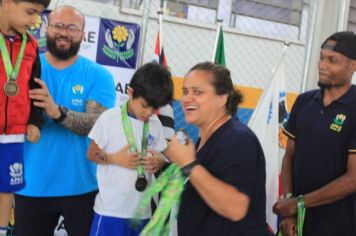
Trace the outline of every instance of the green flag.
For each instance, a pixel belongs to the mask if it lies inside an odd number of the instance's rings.
[[[213,58],[213,62],[218,64],[221,65],[226,66],[225,56],[224,47],[224,40],[222,27],[219,24],[218,29],[217,38],[217,42],[215,42],[215,49]]]

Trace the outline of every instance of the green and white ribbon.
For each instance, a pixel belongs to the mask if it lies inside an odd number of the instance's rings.
[[[297,214],[297,220],[298,236],[302,236],[303,234],[303,229],[305,217],[305,214],[306,210],[304,204],[304,197],[303,195],[299,195],[297,199],[297,207],[298,205]]]
[[[161,196],[156,210],[152,217],[148,223],[143,229],[140,234],[142,236],[168,236],[172,222],[169,222],[167,219],[171,211],[175,206],[179,206],[180,202],[180,196],[184,189],[185,178],[182,174],[180,168],[176,164],[172,163],[158,178],[155,183],[150,186],[146,191],[141,202],[137,211],[137,219],[139,219],[141,215],[143,215],[146,209],[150,205],[152,197],[160,192],[161,192]],[[177,214],[170,219],[177,219]]]
[[[304,197],[305,196],[301,195],[297,197],[297,224],[298,236],[302,236],[303,234],[303,230],[305,218],[306,209],[304,205]],[[278,236],[283,236],[281,231],[279,231],[278,234]]]
[[[23,59],[25,49],[27,41],[27,37],[26,33],[22,33],[22,41],[20,49],[14,66],[13,68],[11,60],[7,49],[5,39],[2,33],[0,33],[0,48],[4,65],[7,77],[7,81],[13,80],[15,81],[16,80],[18,76],[21,63]]]
[[[138,150],[136,144],[135,139],[132,128],[131,123],[128,116],[127,103],[123,103],[121,106],[121,113],[124,131],[127,141],[130,145],[130,151],[133,152],[137,152]],[[148,121],[145,121],[143,127],[143,131],[141,143],[141,149],[140,158],[146,157],[147,155],[147,144],[149,128]],[[141,163],[136,167],[138,176],[144,176],[144,168]]]

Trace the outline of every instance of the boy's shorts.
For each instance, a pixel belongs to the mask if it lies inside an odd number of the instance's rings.
[[[0,192],[5,193],[13,193],[24,188],[25,184],[24,175],[23,153],[23,149],[24,143],[0,143]]]
[[[133,225],[132,219],[126,219],[114,217],[105,216],[94,213],[94,217],[93,222],[91,228],[90,236],[116,236],[114,235],[121,236],[138,236],[144,227],[148,222],[148,219],[142,220],[140,220],[139,226],[135,227]]]

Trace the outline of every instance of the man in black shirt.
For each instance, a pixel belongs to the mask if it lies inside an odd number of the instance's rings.
[[[355,199],[356,181],[356,87],[351,84],[353,74],[356,69],[356,35],[352,32],[339,32],[332,35],[322,44],[320,53],[318,90],[309,91],[300,95],[294,104],[284,132],[288,137],[287,147],[282,166],[282,180],[284,192],[293,197],[281,199],[273,206],[273,211],[283,217],[279,227],[284,235],[295,235],[298,229],[297,224],[297,209],[303,209],[303,203],[306,210],[303,228],[302,226],[303,236],[328,235],[332,236],[339,235],[348,236],[355,235],[356,229],[356,203]]]

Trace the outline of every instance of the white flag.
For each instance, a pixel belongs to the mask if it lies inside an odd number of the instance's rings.
[[[272,211],[272,207],[279,197],[279,185],[280,163],[280,152],[278,135],[279,129],[279,107],[280,101],[284,101],[285,105],[285,93],[284,88],[285,78],[284,65],[282,61],[273,73],[273,77],[267,89],[265,89],[248,125],[254,132],[258,138],[262,146],[266,161],[266,216],[267,222],[273,231],[276,232],[277,226],[277,216]]]

